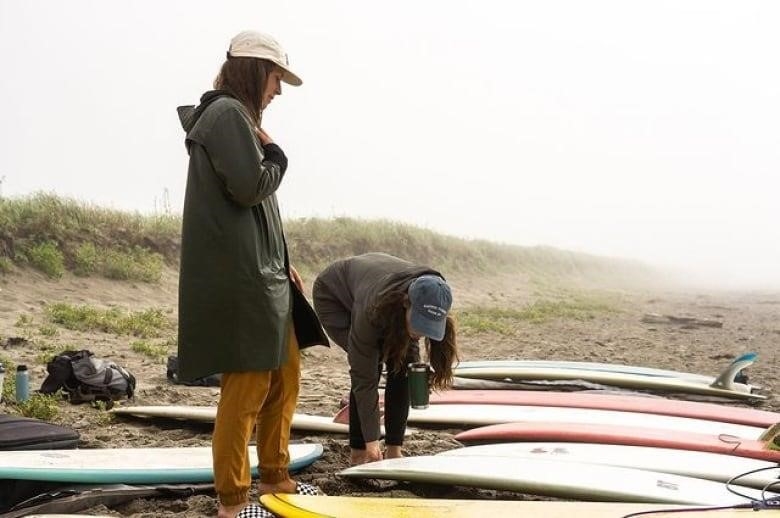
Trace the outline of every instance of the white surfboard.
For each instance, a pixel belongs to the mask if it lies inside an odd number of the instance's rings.
[[[162,418],[209,423],[213,423],[216,417],[217,408],[212,406],[189,406],[183,405],[151,406],[126,406],[113,408],[110,412],[119,415],[129,415],[148,418]],[[340,434],[349,434],[349,424],[333,422],[334,417],[295,413],[292,420],[292,429],[316,432]],[[410,435],[416,431],[411,428],[407,428],[406,435]],[[381,427],[381,433],[384,434],[384,427]]]
[[[659,377],[668,377],[684,379],[700,383],[712,384],[721,376],[732,379],[743,369],[754,363],[757,357],[756,353],[748,353],[738,357],[723,369],[719,376],[712,376],[694,373],[640,366],[610,363],[570,361],[542,360],[495,360],[463,361],[457,365],[457,369],[492,367],[533,368],[552,368],[601,371]],[[735,385],[744,385],[746,384],[734,382]]]
[[[177,448],[125,448],[11,451],[0,451],[0,479],[49,481],[53,482],[117,484],[154,484],[208,482],[213,481],[212,456],[211,447],[181,447]],[[322,444],[304,444],[296,443],[289,445],[290,464],[289,469],[294,472],[303,469],[318,459],[323,453]],[[250,445],[248,453],[253,476],[258,476],[258,460],[256,448]]]
[[[508,443],[466,447],[440,452],[438,456],[473,457],[498,457],[518,459],[534,459],[538,458],[626,467],[699,478],[725,483],[734,478],[733,484],[760,489],[770,484],[780,481],[780,468],[776,463],[734,456],[703,452],[650,447],[581,443],[526,442],[528,443]],[[780,483],[776,488],[780,491]]]
[[[766,400],[766,396],[752,392],[755,387],[734,382],[733,378],[739,370],[739,365],[732,364],[729,371],[715,379],[710,383],[693,381],[688,379],[660,376],[651,376],[629,373],[554,367],[530,367],[506,365],[488,365],[454,369],[454,375],[460,378],[525,381],[534,380],[583,380],[604,385],[637,389],[686,393],[745,400]]]
[[[724,484],[701,479],[629,468],[545,459],[522,459],[489,457],[422,456],[386,460],[351,467],[338,474],[348,478],[368,478],[433,483],[513,491],[529,494],[583,500],[662,503],[705,505],[730,505],[748,503],[748,499],[736,495],[727,490]],[[753,498],[760,498],[760,491],[742,486],[739,491]],[[771,498],[777,494],[767,494]]]
[[[213,423],[216,417],[217,410],[216,406],[199,406],[171,405],[169,406],[126,406],[113,408],[110,412],[119,415],[131,415],[141,417],[150,417],[174,419],[200,422]],[[295,413],[292,422],[292,428],[297,430],[314,431],[328,433],[339,433],[344,434],[348,433],[348,425],[333,422],[332,417]]]
[[[457,364],[458,369],[490,367],[500,367],[555,368],[579,370],[589,370],[615,372],[645,375],[650,376],[673,377],[703,382],[714,382],[714,377],[701,374],[648,367],[621,364],[556,360],[474,360],[472,361],[462,361]]]
[[[408,423],[422,424],[482,426],[512,422],[549,422],[601,424],[627,426],[636,426],[711,434],[727,434],[748,439],[757,439],[765,430],[759,427],[682,417],[633,412],[579,408],[512,405],[449,404],[445,405],[432,405],[425,409],[410,409]]]

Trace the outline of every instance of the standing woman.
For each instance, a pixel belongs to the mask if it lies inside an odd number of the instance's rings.
[[[299,348],[328,342],[313,311],[302,294],[302,280],[290,263],[275,193],[287,173],[287,158],[262,125],[264,111],[281,90],[281,81],[296,86],[303,82],[289,69],[287,56],[273,37],[247,30],[234,37],[212,90],[202,95],[199,105],[178,108],[186,136],[189,165],[183,213],[179,294],[179,375],[185,381],[221,372],[221,390],[212,443],[215,485],[219,500],[218,517],[233,518],[247,503],[251,480],[247,446],[255,426],[261,474],[258,493],[302,491],[304,485],[295,483],[288,475],[290,426],[297,402],[300,377]]]
[[[385,457],[390,458],[402,457],[402,447],[409,409],[409,392],[406,373],[408,363],[419,361],[418,340],[425,338],[427,353],[433,372],[430,385],[438,390],[452,384],[452,364],[458,360],[454,322],[448,314],[452,303],[451,289],[439,272],[383,253],[370,253],[337,261],[327,267],[316,279],[313,289],[315,309],[330,338],[347,352],[351,381],[349,414],[351,458],[352,465],[380,460],[383,456],[379,446],[380,431],[378,397],[378,387],[383,363],[387,370],[385,394]]]

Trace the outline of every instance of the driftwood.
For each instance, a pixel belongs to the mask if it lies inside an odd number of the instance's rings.
[[[701,319],[693,317],[688,317],[669,315],[663,315],[655,313],[645,313],[641,320],[643,323],[658,324],[680,325],[686,328],[704,327],[723,328],[723,322],[711,319]]]

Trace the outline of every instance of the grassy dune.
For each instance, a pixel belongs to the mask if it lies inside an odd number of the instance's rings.
[[[156,283],[165,266],[177,268],[180,240],[180,217],[172,215],[145,215],[108,209],[49,194],[40,193],[28,197],[0,199],[0,273],[13,269],[14,265],[34,267],[55,279],[67,271],[84,276],[92,275]],[[313,275],[334,259],[370,251],[383,251],[450,272],[481,274],[500,272],[524,274],[533,281],[545,284],[573,279],[598,283],[640,285],[659,281],[663,274],[643,264],[633,261],[611,259],[546,247],[523,247],[478,240],[468,240],[445,235],[410,225],[387,221],[371,221],[348,218],[323,219],[307,218],[286,221],[286,234],[294,264],[305,273]]]

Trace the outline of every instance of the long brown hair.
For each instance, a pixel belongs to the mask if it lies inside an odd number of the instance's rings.
[[[445,335],[441,341],[437,341],[426,338],[426,350],[433,372],[429,379],[429,384],[431,388],[438,390],[446,389],[451,387],[453,383],[453,372],[452,368],[453,364],[459,362],[459,358],[456,339],[456,325],[454,319],[448,315],[446,321]]]
[[[405,362],[411,341],[406,324],[406,302],[407,291],[402,288],[385,293],[369,311],[369,317],[372,323],[381,329],[384,340],[383,345],[383,360],[393,372],[403,372],[406,367]],[[435,389],[444,389],[450,387],[453,381],[452,365],[459,360],[456,339],[456,327],[452,316],[446,316],[445,337],[440,341],[431,340],[425,337],[425,347],[433,372],[429,379],[430,386]]]
[[[239,100],[246,109],[253,123],[259,128],[261,124],[262,110],[262,97],[269,75],[277,65],[267,60],[249,57],[234,57],[228,56],[214,82],[214,89],[224,90]]]

